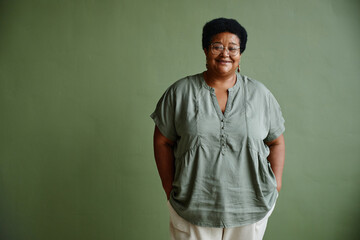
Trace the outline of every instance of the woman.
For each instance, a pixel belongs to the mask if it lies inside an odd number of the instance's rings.
[[[241,56],[246,47],[247,35],[246,31],[236,20],[221,18],[206,23],[203,29],[202,45],[206,58],[206,72],[186,77],[176,82],[168,88],[159,101],[152,117],[156,125],[154,135],[154,150],[157,166],[168,201],[170,216],[170,230],[172,239],[232,239],[262,239],[268,219],[274,207],[280,188],[285,155],[284,130],[284,122],[279,105],[268,89],[261,83],[248,77],[241,75],[239,65]]]

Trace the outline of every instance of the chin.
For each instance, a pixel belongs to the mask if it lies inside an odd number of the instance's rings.
[[[219,69],[215,71],[217,73],[221,75],[227,75],[233,73],[234,73],[233,69]]]

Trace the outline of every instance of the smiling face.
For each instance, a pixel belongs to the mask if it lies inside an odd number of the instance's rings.
[[[222,77],[230,76],[234,74],[239,65],[240,60],[241,56],[240,52],[235,56],[230,56],[227,49],[235,48],[240,46],[240,41],[237,35],[228,32],[224,32],[216,35],[212,38],[211,44],[218,43],[222,44],[226,49],[218,54],[213,54],[211,50],[211,45],[208,49],[204,49],[207,61],[207,68],[209,74],[213,74],[217,76],[224,76]]]

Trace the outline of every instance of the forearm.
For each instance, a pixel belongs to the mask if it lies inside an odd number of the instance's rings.
[[[157,167],[161,180],[163,188],[165,191],[167,198],[168,199],[169,199],[171,190],[172,190],[172,185],[174,177],[174,168],[175,170],[174,161],[173,144],[169,142],[163,141],[164,139],[160,132],[156,132],[159,130],[155,130],[154,139],[154,151],[155,159]]]
[[[277,183],[277,190],[280,191],[282,184],[282,177],[285,159],[285,143],[283,135],[280,136],[280,137],[273,142],[269,144],[270,152],[270,153],[267,159],[270,163],[273,171],[275,175]]]

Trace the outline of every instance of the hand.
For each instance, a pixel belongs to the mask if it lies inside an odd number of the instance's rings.
[[[172,186],[168,187],[167,188],[167,189],[164,188],[167,198],[168,201],[170,198],[172,187]]]
[[[278,193],[279,193],[281,189],[281,183],[279,184],[278,182],[277,184],[277,189]]]

